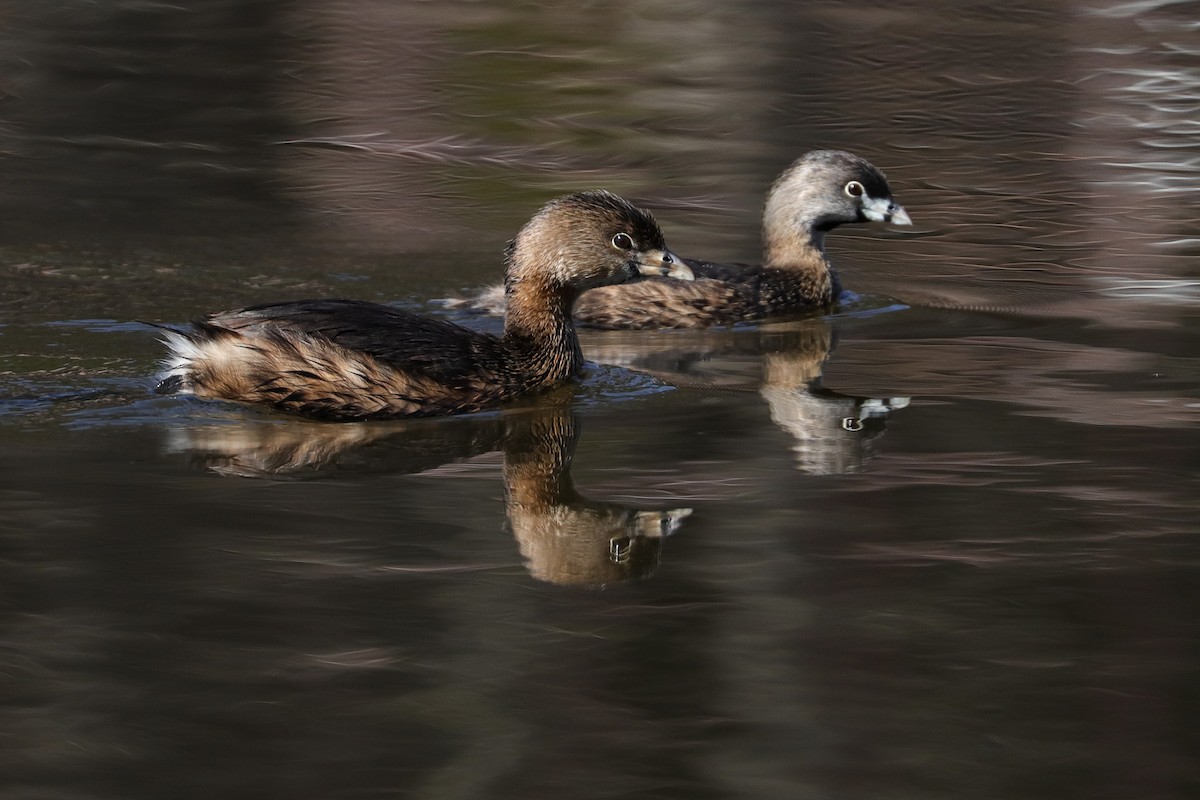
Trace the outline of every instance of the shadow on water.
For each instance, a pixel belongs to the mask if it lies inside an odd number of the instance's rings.
[[[0,791],[13,796],[158,798],[165,795],[660,798],[849,796],[1193,798],[1197,786],[1197,456],[1200,438],[1200,243],[1195,215],[1200,144],[1195,2],[1121,0],[819,2],[472,3],[0,1],[0,585],[0,667],[10,688],[0,702]],[[477,417],[385,426],[314,426],[237,407],[149,395],[162,350],[139,320],[178,324],[207,311],[303,297],[345,296],[413,307],[498,280],[504,242],[551,195],[604,185],[654,209],[675,251],[722,262],[758,262],[761,200],[778,170],[809,148],[847,148],[880,165],[916,224],[912,230],[839,230],[828,245],[844,284],[879,303],[818,318],[719,330],[583,334],[585,353],[598,363],[569,395]],[[496,321],[453,317],[495,331]]]

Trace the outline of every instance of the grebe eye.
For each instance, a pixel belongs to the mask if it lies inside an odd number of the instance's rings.
[[[849,181],[844,188],[845,193],[850,197],[859,198],[865,194],[865,190],[862,184],[857,181]]]
[[[620,250],[634,250],[634,243],[632,239],[628,234],[622,233],[618,233],[612,238],[611,242],[614,247]]]

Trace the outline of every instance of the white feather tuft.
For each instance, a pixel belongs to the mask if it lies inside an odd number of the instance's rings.
[[[175,331],[165,330],[160,341],[167,347],[169,352],[163,361],[163,371],[159,379],[161,383],[174,378],[179,381],[178,393],[192,393],[190,374],[194,363],[202,357],[202,347],[184,334]]]

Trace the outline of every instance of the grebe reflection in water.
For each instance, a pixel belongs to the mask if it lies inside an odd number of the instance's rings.
[[[593,499],[577,491],[570,473],[579,435],[579,422],[567,409],[546,407],[478,417],[404,422],[328,425],[297,420],[263,418],[218,425],[173,430],[170,449],[188,453],[207,468],[227,477],[316,478],[338,474],[451,472],[446,467],[470,462],[500,450],[503,454],[502,477],[508,528],[516,539],[529,573],[539,580],[557,584],[596,588],[652,575],[658,570],[665,538],[675,532],[692,512],[690,508],[653,509]],[[494,467],[485,462],[483,469],[494,475]]]
[[[740,391],[755,390],[767,402],[772,421],[791,437],[796,468],[813,475],[843,474],[860,470],[875,456],[891,413],[909,405],[908,397],[866,397],[839,393],[823,386],[823,371],[835,345],[834,329],[826,319],[814,318],[775,324],[766,329],[694,332],[680,338],[678,334],[645,332],[610,332],[594,334],[588,342],[588,353],[595,361],[640,370],[679,387]]]

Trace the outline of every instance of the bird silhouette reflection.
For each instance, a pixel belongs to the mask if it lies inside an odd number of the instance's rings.
[[[813,318],[756,329],[676,333],[618,332],[599,334],[587,341],[587,354],[596,361],[643,371],[681,387],[733,390],[756,390],[767,403],[773,422],[793,438],[792,448],[799,471],[815,475],[843,474],[861,470],[876,455],[891,412],[908,406],[908,397],[866,397],[839,393],[823,386],[823,372],[836,344],[835,332],[827,319]]]
[[[578,419],[566,408],[552,407],[512,411],[467,419],[368,424],[325,424],[267,418],[172,431],[171,450],[189,453],[203,467],[225,476],[289,479],[312,478],[342,472],[420,473],[500,450],[508,526],[516,539],[529,573],[539,580],[562,585],[596,587],[653,575],[659,566],[665,538],[676,531],[692,512],[691,508],[649,509],[589,498],[576,489],[571,473],[580,427]]]

